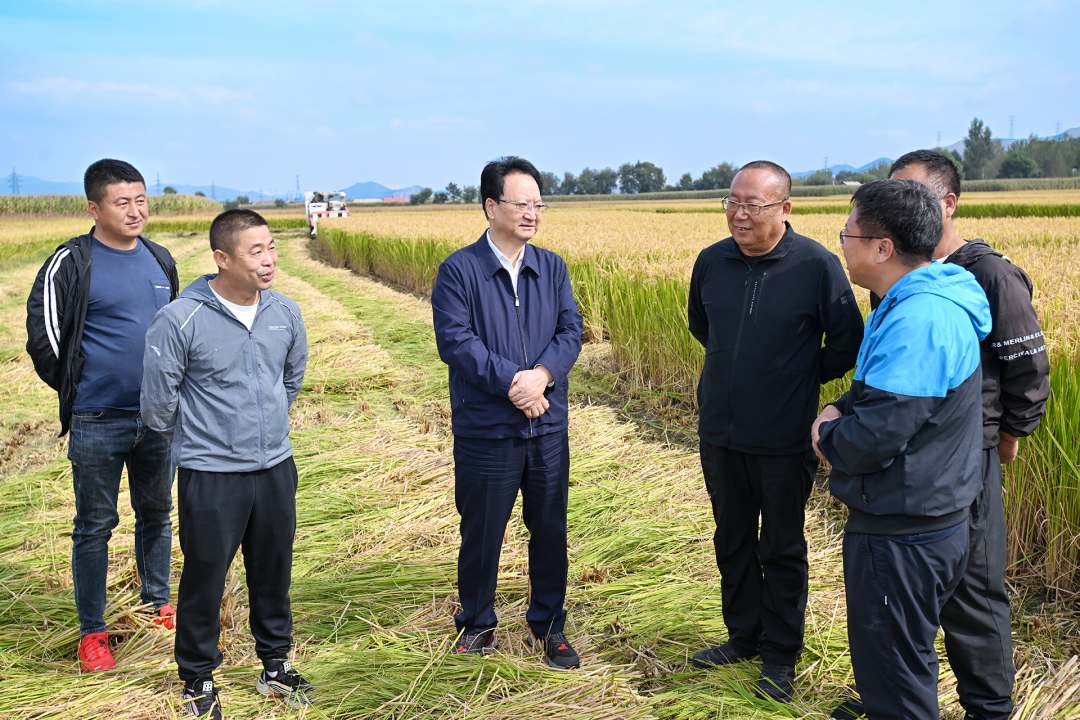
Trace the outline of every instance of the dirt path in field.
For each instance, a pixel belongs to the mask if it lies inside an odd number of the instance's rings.
[[[846,645],[837,517],[821,496],[813,501],[806,521],[812,571],[806,647],[799,669],[799,699],[789,708],[765,704],[748,696],[759,667],[749,663],[708,673],[690,671],[688,657],[723,636],[718,577],[712,557],[712,522],[695,452],[652,441],[613,407],[584,405],[572,407],[569,608],[568,635],[584,657],[581,672],[561,673],[546,669],[526,642],[525,610],[528,604],[527,535],[517,508],[506,532],[497,599],[501,653],[489,659],[447,657],[457,605],[455,565],[458,541],[445,369],[435,350],[428,302],[312,258],[304,233],[277,233],[280,262],[276,289],[294,298],[303,310],[311,356],[303,391],[292,412],[292,436],[300,477],[293,597],[297,667],[317,684],[319,717],[443,718],[825,717],[852,682]],[[5,678],[0,717],[174,718],[179,684],[171,660],[171,635],[132,614],[137,598],[132,516],[124,483],[111,555],[109,624],[121,669],[107,676],[79,677],[73,655],[78,638],[70,585],[70,471],[54,433],[55,396],[35,376],[20,346],[25,340],[23,303],[40,261],[0,268],[0,519],[0,662]],[[257,663],[247,625],[247,598],[241,562],[234,563],[222,612],[224,664],[217,673],[227,716],[238,718],[296,717],[296,713],[253,692]],[[161,237],[179,260],[182,285],[213,268],[204,232],[194,237]],[[952,675],[943,671],[942,699],[951,714],[957,711]],[[601,390],[602,378],[577,369],[576,386]],[[603,367],[604,346],[591,346],[584,355]],[[173,588],[183,560],[174,546]],[[1065,688],[1077,677],[1075,668],[1061,678]],[[1028,667],[1044,668],[1036,651]]]

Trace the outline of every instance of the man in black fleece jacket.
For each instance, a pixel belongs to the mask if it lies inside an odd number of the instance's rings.
[[[697,653],[692,663],[702,669],[761,656],[763,664],[759,686],[760,692],[785,701],[792,691],[795,666],[802,650],[808,583],[807,547],[803,531],[805,509],[818,463],[811,449],[810,428],[818,408],[820,384],[842,376],[854,366],[862,335],[862,317],[839,259],[812,239],[797,234],[787,222],[791,211],[789,174],[772,162],[756,161],[741,168],[724,203],[731,236],[702,250],[696,262],[689,289],[689,330],[705,348],[705,362],[698,388],[700,450],[703,472],[716,524],[714,543],[729,642]]]
[[[944,232],[934,254],[935,261],[954,263],[970,271],[988,296],[993,322],[992,332],[981,344],[984,467],[982,492],[971,507],[971,553],[966,571],[955,593],[942,609],[941,619],[949,661],[958,681],[959,698],[969,720],[1005,720],[1013,709],[1011,695],[1015,672],[1012,659],[1009,600],[1005,585],[1006,555],[1006,530],[1002,496],[1002,464],[1015,460],[1020,438],[1034,433],[1045,410],[1049,389],[1049,364],[1038,318],[1032,304],[1032,282],[1025,272],[980,239],[965,241],[954,229],[952,219],[960,192],[960,176],[950,159],[930,150],[911,151],[894,162],[889,177],[924,182],[937,194],[943,209]]]

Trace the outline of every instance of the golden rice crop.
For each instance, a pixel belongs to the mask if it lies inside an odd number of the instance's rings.
[[[623,204],[557,206],[545,215],[535,243],[560,253],[567,261],[589,338],[608,338],[621,374],[633,384],[658,386],[691,402],[702,361],[702,349],[689,335],[685,318],[688,281],[694,260],[702,248],[728,236],[725,215],[714,213],[644,213]],[[1039,315],[1057,381],[1043,429],[1025,443],[1026,453],[1005,471],[1012,493],[1007,493],[1013,570],[1038,573],[1055,592],[1080,592],[1080,500],[1080,451],[1072,439],[1080,428],[1080,386],[1077,363],[1080,352],[1080,263],[1074,252],[1080,241],[1080,218],[958,218],[956,228],[963,237],[981,237],[1029,272],[1034,284],[1033,301]],[[323,221],[320,240],[338,262],[393,280],[421,293],[430,292],[440,258],[479,237],[487,225],[482,214],[474,209],[433,212],[358,212],[348,219]],[[845,214],[792,216],[793,227],[842,257],[837,235],[847,219]],[[843,380],[824,388],[825,398],[842,392]],[[856,286],[855,293],[865,311],[869,303],[868,292]],[[1016,197],[991,198],[1015,204]]]

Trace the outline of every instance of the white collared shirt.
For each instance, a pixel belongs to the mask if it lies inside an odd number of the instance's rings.
[[[488,232],[486,232],[485,236],[491,249],[499,260],[501,264],[508,272],[510,276],[515,294],[517,293],[517,282],[519,273],[522,265],[525,252],[524,246],[518,256],[516,263],[512,262],[509,257],[502,253],[492,241]]]

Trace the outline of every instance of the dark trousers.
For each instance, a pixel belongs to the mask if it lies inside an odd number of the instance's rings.
[[[926,544],[903,544],[888,536],[846,533],[843,542],[843,556],[848,622],[848,637],[856,685],[868,718],[875,720],[925,720],[938,718],[938,660],[934,646],[941,610],[959,582],[967,560],[969,537],[967,520],[948,538]]]
[[[298,477],[292,457],[267,470],[245,473],[220,473],[178,469],[179,539],[184,559],[178,594],[175,652],[179,678],[186,681],[209,677],[224,659],[218,647],[220,631],[220,610],[228,569],[239,547],[243,548],[250,611],[249,621],[257,656],[263,660],[286,658],[292,646],[292,622],[289,592],[291,582],[292,554],[296,523],[295,499]]]
[[[811,491],[818,462],[813,452],[782,456],[749,454],[715,446],[700,441],[701,463],[715,521],[714,546],[721,582],[724,620],[728,630],[729,640],[742,654],[760,653],[764,662],[795,666],[802,650],[808,589],[807,546],[803,530],[805,506]]]
[[[131,504],[135,514],[134,540],[136,565],[141,584],[141,602],[159,608],[169,603],[172,540],[171,495],[174,470],[169,441],[143,424],[139,411],[110,410],[72,413],[68,456],[71,461],[76,510],[73,532],[72,573],[76,605],[82,635],[106,631],[104,614],[107,602],[108,544],[120,518],[117,509],[122,470],[127,467]]]
[[[519,489],[522,495],[524,523],[529,532],[529,571],[531,599],[525,618],[533,632],[540,636],[563,630],[566,613],[564,607],[568,568],[567,545],[567,515],[569,468],[568,434],[566,430],[532,438],[475,439],[455,436],[454,445],[456,506],[461,518],[460,530],[462,538],[458,561],[458,584],[462,611],[455,618],[458,630],[470,633],[496,628],[497,620],[494,605],[499,560],[505,532]]]
[[[1009,599],[1005,584],[1007,557],[1006,528],[1002,497],[1002,471],[997,447],[984,451],[983,489],[971,508],[970,555],[965,573],[952,596],[942,609],[941,618],[948,660],[957,678],[959,698],[963,707],[983,720],[1006,720],[1014,707],[1011,697],[1015,674],[1012,655]]]

